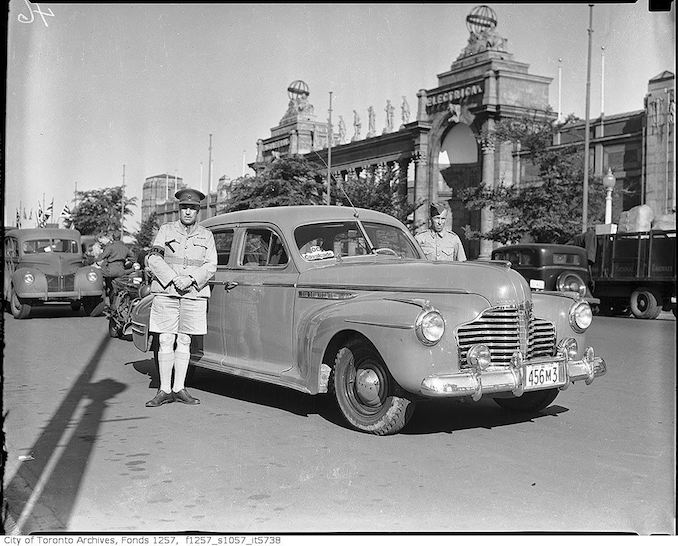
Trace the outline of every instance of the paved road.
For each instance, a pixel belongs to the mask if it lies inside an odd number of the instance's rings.
[[[676,385],[675,318],[668,313],[653,321],[597,316],[588,339],[608,361],[609,374],[588,386],[579,383],[562,392],[551,407],[538,414],[517,418],[504,412],[490,400],[476,403],[440,402],[421,405],[406,429],[397,436],[383,438],[354,432],[345,427],[334,406],[325,399],[207,371],[198,371],[191,391],[203,401],[197,408],[174,404],[153,409],[143,407],[158,385],[150,356],[136,350],[130,342],[108,338],[105,318],[83,318],[65,308],[52,308],[20,322],[5,313],[4,400],[7,464],[4,484],[10,511],[6,532],[26,533],[37,530],[104,531],[326,532],[343,531],[610,531],[675,534],[675,391]]]

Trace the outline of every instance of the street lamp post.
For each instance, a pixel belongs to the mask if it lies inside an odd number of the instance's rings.
[[[616,178],[612,172],[610,167],[608,169],[608,173],[602,178],[603,185],[606,191],[605,204],[605,224],[612,224],[612,193],[614,189],[616,182]]]

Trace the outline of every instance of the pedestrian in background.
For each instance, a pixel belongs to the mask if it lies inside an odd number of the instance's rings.
[[[435,261],[466,261],[466,256],[460,237],[450,229],[445,227],[448,214],[448,207],[443,203],[432,203],[430,206],[430,228],[416,235],[415,238],[421,247],[428,260]]]
[[[174,195],[179,202],[179,220],[161,225],[147,259],[148,266],[153,274],[151,292],[156,294],[152,302],[149,324],[150,331],[159,334],[158,358],[160,385],[155,397],[146,403],[146,407],[155,407],[176,401],[196,406],[200,401],[188,393],[184,384],[189,364],[191,336],[207,334],[207,301],[210,295],[209,280],[216,271],[218,257],[212,232],[196,223],[201,203],[205,196],[202,192],[192,189],[181,189]]]

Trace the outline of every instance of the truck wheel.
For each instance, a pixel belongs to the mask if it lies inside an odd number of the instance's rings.
[[[530,413],[536,412],[546,408],[553,402],[559,393],[559,389],[549,389],[547,390],[528,392],[524,393],[522,396],[513,398],[495,398],[493,399],[499,406],[508,411]]]
[[[377,351],[367,342],[355,339],[348,342],[336,354],[332,383],[339,408],[349,424],[358,430],[379,435],[388,435],[397,433],[407,424],[414,410],[415,403],[407,398],[396,395],[396,384]]]
[[[92,317],[100,316],[103,312],[105,306],[105,302],[102,298],[95,296],[91,297],[86,297],[82,299],[82,305],[85,315]]]
[[[658,304],[656,296],[649,289],[637,289],[632,294],[630,300],[631,311],[636,318],[645,319],[654,319],[658,317],[661,311],[661,307]]]
[[[10,304],[10,310],[12,314],[15,319],[23,319],[27,318],[30,314],[31,310],[31,304],[26,301],[19,298],[13,289]]]

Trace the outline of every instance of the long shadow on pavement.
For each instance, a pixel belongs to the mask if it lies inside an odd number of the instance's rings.
[[[110,340],[107,334],[100,342],[95,352],[29,451],[33,459],[22,463],[5,490],[5,498],[3,508],[3,528],[6,533],[17,534],[67,530],[69,522],[91,452],[95,444],[102,417],[107,407],[107,401],[124,391],[126,386],[112,379],[105,379],[94,383],[90,381]],[[76,422],[76,413],[83,401],[89,401]],[[66,436],[69,440],[64,444]]]

